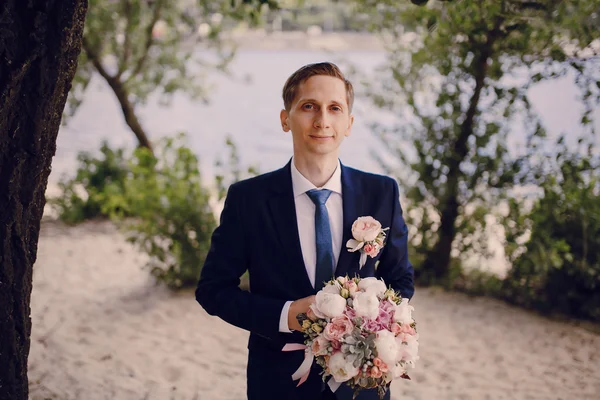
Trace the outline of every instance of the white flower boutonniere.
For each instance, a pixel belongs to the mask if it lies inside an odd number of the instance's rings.
[[[382,226],[380,222],[369,216],[364,216],[359,218],[352,224],[352,231],[353,239],[348,240],[346,244],[348,251],[353,252],[359,250],[361,251],[361,255],[359,263],[359,269],[365,265],[367,256],[376,257],[384,245],[386,235],[385,230],[386,232],[389,228],[382,229]]]

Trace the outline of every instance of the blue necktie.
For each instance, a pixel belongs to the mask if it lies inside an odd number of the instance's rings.
[[[317,256],[315,278],[315,288],[317,291],[321,289],[327,281],[331,280],[333,276],[334,259],[333,255],[332,242],[328,211],[325,205],[332,191],[325,189],[320,190],[315,189],[305,192],[316,206],[315,217],[316,251]]]

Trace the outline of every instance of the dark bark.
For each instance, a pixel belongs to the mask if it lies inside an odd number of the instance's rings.
[[[500,27],[503,21],[498,18],[494,28],[488,34],[487,40],[479,48],[479,53],[474,62],[473,76],[475,80],[475,88],[469,102],[469,107],[467,111],[458,136],[454,144],[451,155],[447,164],[448,170],[445,195],[440,204],[440,226],[438,232],[438,240],[432,250],[427,255],[423,263],[421,274],[425,275],[421,281],[426,282],[444,281],[448,274],[450,268],[452,245],[456,235],[456,220],[459,214],[459,183],[463,174],[459,167],[469,153],[468,139],[474,134],[474,125],[482,91],[485,86],[485,80],[487,73],[488,61],[492,54],[494,44],[501,34]]]
[[[63,110],[76,70],[87,6],[87,0],[47,0],[43,1],[5,0],[0,8],[0,389],[0,400],[27,400],[28,394],[27,363],[30,345],[31,324],[30,315],[30,299],[32,287],[32,268],[36,260],[40,223],[45,203],[45,193]]]
[[[83,48],[88,58],[92,63],[98,72],[109,85],[115,94],[120,105],[126,122],[136,137],[138,141],[139,146],[147,148],[152,151],[152,146],[150,142],[135,113],[133,105],[129,99],[128,93],[123,83],[118,76],[114,76],[110,75],[102,63],[100,57],[87,41],[84,39],[83,44]]]

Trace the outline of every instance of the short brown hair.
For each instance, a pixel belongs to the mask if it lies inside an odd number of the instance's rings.
[[[292,104],[298,93],[298,89],[301,84],[313,76],[322,75],[334,77],[341,79],[344,83],[346,88],[347,101],[350,112],[352,110],[354,98],[354,91],[351,82],[347,80],[340,70],[335,64],[328,62],[324,62],[320,63],[317,63],[305,65],[292,74],[287,80],[283,88],[283,94],[284,107],[288,112],[291,108]]]

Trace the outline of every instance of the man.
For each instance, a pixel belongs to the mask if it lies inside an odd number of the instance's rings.
[[[291,377],[305,357],[302,351],[282,352],[285,343],[304,343],[296,316],[306,311],[324,282],[338,275],[379,276],[405,297],[411,298],[414,292],[412,267],[407,257],[407,228],[402,216],[397,183],[390,178],[362,172],[342,165],[338,158],[340,144],[350,133],[354,118],[351,113],[353,101],[353,87],[333,63],[319,63],[305,66],[288,78],[283,90],[284,110],[279,114],[284,132],[291,132],[293,143],[293,158],[282,169],[236,183],[229,188],[219,227],[214,231],[210,250],[203,268],[196,292],[196,298],[207,312],[250,332],[247,372],[247,395],[249,400],[352,399],[352,390],[344,384],[333,394],[322,381],[316,362],[307,381],[298,387]],[[351,238],[351,228],[354,221],[360,216],[371,216],[390,229],[383,250],[359,269],[360,252],[350,253],[344,244]],[[250,292],[239,290],[240,276],[249,270]],[[359,400],[378,400],[376,390],[362,391]]]

